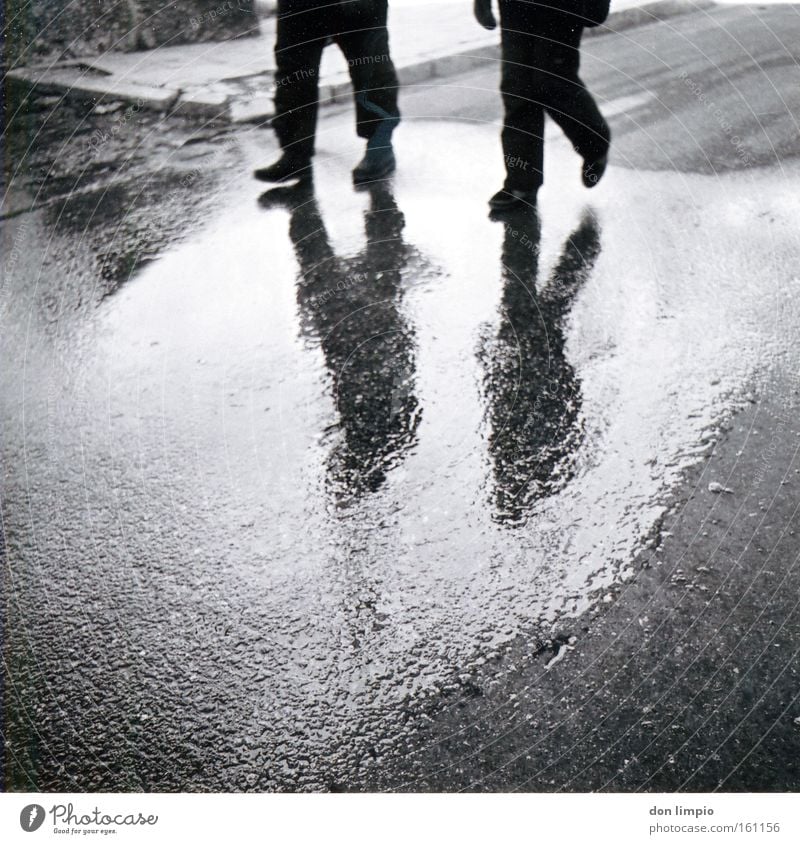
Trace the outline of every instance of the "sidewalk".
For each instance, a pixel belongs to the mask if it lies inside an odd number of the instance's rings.
[[[45,66],[19,67],[9,71],[8,78],[41,92],[54,93],[95,103],[121,101],[148,108],[223,122],[261,122],[271,117],[274,67],[275,18],[262,19],[258,36],[130,53],[117,52]],[[473,19],[470,0],[441,0],[422,4],[399,4],[391,6],[389,23],[392,55],[402,85],[409,85],[466,71],[499,56],[499,31],[486,32]],[[707,0],[663,0],[643,5],[640,0],[618,0],[612,3],[612,13],[605,25],[586,34],[599,35],[713,5]],[[333,47],[324,50],[320,78],[320,99],[324,104],[348,99],[351,92],[346,62],[340,51]]]

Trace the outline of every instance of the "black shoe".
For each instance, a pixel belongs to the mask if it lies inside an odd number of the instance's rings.
[[[284,153],[277,161],[266,167],[260,168],[254,171],[254,177],[260,181],[278,183],[295,180],[299,183],[306,183],[311,181],[312,175],[311,160],[304,158],[300,158]]]
[[[600,158],[590,161],[584,160],[582,171],[582,180],[585,187],[590,188],[594,187],[601,179],[607,167],[608,161],[608,155],[606,154]]]
[[[355,185],[361,185],[380,180],[391,174],[396,168],[396,161],[391,144],[380,146],[372,146],[368,144],[364,157],[352,171],[352,177]]]
[[[516,189],[504,187],[493,195],[489,201],[489,206],[492,211],[504,211],[522,208],[535,208],[537,200],[537,188],[529,189]]]

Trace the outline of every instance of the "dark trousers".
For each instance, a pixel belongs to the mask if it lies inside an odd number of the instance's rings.
[[[323,48],[332,41],[339,46],[347,60],[356,103],[357,134],[369,140],[382,128],[388,137],[399,119],[397,100],[398,81],[390,56],[387,26],[388,0],[348,0],[316,3],[312,0],[279,0],[277,25],[275,115],[272,122],[282,149],[302,159],[313,156],[318,104],[318,90],[320,61]]]
[[[609,148],[610,131],[594,100],[579,77],[581,27],[574,19],[547,6],[524,0],[500,0],[502,59],[501,90],[505,112],[502,143],[507,175],[506,188],[527,190],[538,188],[543,182],[544,123],[545,111],[560,126],[579,155],[591,161],[602,157]]]

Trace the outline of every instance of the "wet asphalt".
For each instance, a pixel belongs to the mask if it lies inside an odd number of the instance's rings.
[[[796,507],[797,471],[798,149],[797,10],[791,6],[718,8],[586,41],[584,72],[613,128],[613,165],[597,190],[580,187],[578,158],[551,128],[539,214],[489,220],[484,202],[500,183],[498,65],[404,90],[394,178],[355,192],[348,172],[360,155],[349,107],[329,109],[320,121],[314,190],[266,190],[249,176],[276,151],[269,129],[200,126],[124,110],[93,114],[40,98],[25,105],[6,137],[7,196],[0,300],[3,428],[1,504],[5,561],[4,786],[14,790],[792,790],[800,786]]]

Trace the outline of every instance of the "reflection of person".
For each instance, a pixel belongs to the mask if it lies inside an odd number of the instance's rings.
[[[501,139],[507,176],[503,187],[489,201],[492,210],[502,210],[518,205],[535,206],[537,192],[543,181],[544,112],[559,125],[583,160],[582,179],[586,187],[593,187],[602,176],[607,166],[610,131],[594,100],[579,77],[580,45],[584,25],[590,22],[577,11],[584,5],[574,0],[551,0],[539,3],[534,0],[499,0],[501,27],[502,61],[501,90],[505,113]],[[474,0],[475,16],[484,27],[492,29],[497,25],[491,10],[491,0]]]
[[[536,500],[552,493],[568,478],[569,458],[581,440],[579,415],[581,403],[580,384],[565,356],[563,323],[575,296],[588,277],[600,252],[599,229],[594,217],[587,214],[568,239],[547,285],[537,294],[536,287],[539,246],[539,226],[536,214],[511,215],[506,223],[502,257],[504,285],[499,327],[496,337],[482,348],[487,415],[490,428],[489,445],[495,484],[495,519],[512,524],[522,522]]]
[[[276,68],[275,115],[272,122],[282,150],[282,156],[273,164],[255,171],[256,178],[266,182],[307,181],[311,179],[317,117],[319,72],[323,48],[331,41],[336,42],[347,59],[355,97],[358,136],[368,140],[365,155],[353,171],[353,182],[360,184],[383,178],[396,168],[391,142],[392,132],[399,121],[397,98],[398,81],[390,55],[387,25],[388,0],[335,0],[325,3],[314,0],[278,0],[277,39],[275,48]]]
[[[415,441],[420,408],[414,395],[415,364],[414,335],[401,310],[404,279],[411,263],[419,259],[416,252],[403,240],[404,219],[385,181],[369,186],[370,208],[365,214],[366,248],[349,259],[334,255],[318,205],[309,188],[291,210],[290,235],[300,267],[297,296],[304,329],[319,339],[334,386],[334,394],[340,418],[341,441],[332,449],[328,464],[328,476],[339,499],[378,490],[390,469],[399,464]],[[270,195],[287,189],[278,189],[266,193],[261,202],[268,205]]]

